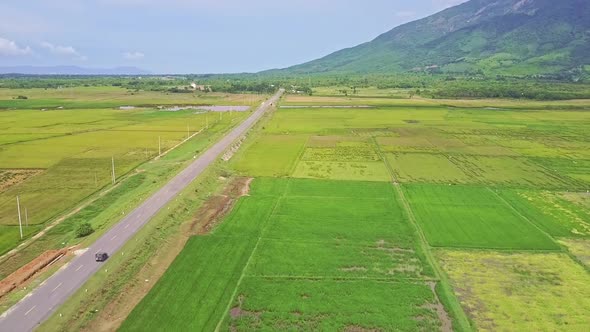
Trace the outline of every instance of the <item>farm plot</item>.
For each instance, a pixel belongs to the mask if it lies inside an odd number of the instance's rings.
[[[267,131],[271,133],[288,134],[307,133],[317,135],[348,135],[367,130],[387,130],[405,125],[409,123],[436,123],[445,119],[446,109],[436,108],[408,108],[341,109],[333,108],[309,109],[304,108],[298,109],[280,109],[266,127]]]
[[[214,330],[232,297],[232,293],[256,245],[257,240],[278,198],[265,195],[258,197],[254,195],[241,198],[237,205],[221,226],[209,235],[191,238],[183,250],[150,292],[134,309],[121,327],[120,331],[144,331],[147,325],[154,330],[199,331]],[[260,188],[255,180],[252,184],[252,189],[259,193],[268,186]]]
[[[387,154],[386,158],[393,170],[396,180],[400,182],[421,182],[447,184],[452,183],[456,184],[465,183],[469,183],[471,180],[470,176],[466,174],[456,165],[449,160],[445,155],[439,154],[413,153],[398,153],[394,154]]]
[[[471,176],[473,182],[484,184],[492,184],[513,187],[546,188],[569,188],[569,180],[563,178],[559,175],[544,168],[525,158],[507,157],[473,156],[463,155],[455,155],[448,158],[467,174]]]
[[[326,161],[322,162],[314,161],[300,161],[297,166],[292,177],[305,178],[337,180],[381,181],[389,181],[391,178],[383,162],[330,162]]]
[[[566,194],[547,191],[531,190],[502,190],[498,192],[500,196],[527,218],[552,236],[557,237],[581,237],[590,238],[590,212],[587,207],[575,199],[588,195],[584,193],[568,193]],[[565,197],[575,200],[572,202]]]
[[[289,175],[303,148],[308,137],[305,135],[261,135],[252,145],[245,149],[236,156],[234,164],[236,170],[243,174],[251,176],[274,176],[279,177]]]
[[[417,135],[415,136],[391,137],[376,137],[377,142],[382,150],[388,152],[430,152],[434,151],[434,147],[429,140],[425,137]]]
[[[445,247],[486,248],[511,249],[537,249],[556,250],[560,247],[550,238],[542,232],[534,225],[509,206],[490,189],[479,187],[427,185],[406,185],[404,189],[412,209],[430,244],[434,246]]]
[[[436,252],[466,313],[470,316],[478,330],[489,331],[586,331],[590,323],[590,287],[590,276],[584,268],[573,261],[566,255],[561,253],[503,253],[480,251],[475,252],[451,250],[441,250]]]
[[[223,329],[235,328],[239,330],[260,329],[343,329],[347,328],[412,330],[419,329],[441,329],[444,311],[432,288],[435,283],[432,270],[418,248],[414,232],[396,199],[391,184],[370,182],[330,181],[261,178],[253,181],[250,196],[241,198],[232,212],[211,235],[193,239],[150,293],[130,315],[121,330],[141,330],[149,320],[151,328],[211,330],[220,324]],[[172,323],[162,317],[162,306],[169,308],[163,313]],[[183,319],[171,319],[173,314]],[[203,242],[209,241],[210,248]]]
[[[403,331],[433,331],[441,329],[442,324],[434,309],[436,301],[430,288],[423,283],[397,282],[388,282],[372,280],[315,280],[303,279],[295,280],[246,277],[240,288],[238,297],[233,300],[231,312],[226,318],[222,326],[224,330],[250,331],[255,330],[352,331],[390,330]]]
[[[117,178],[124,176],[141,164],[157,156],[160,148],[163,153],[203,128],[209,122],[209,131],[195,137],[191,142],[202,142],[206,145],[211,134],[226,130],[246,114],[236,114],[219,120],[215,117],[207,120],[208,115],[189,112],[165,112],[144,109],[124,110],[102,109],[80,109],[76,110],[13,110],[1,112],[0,119],[5,127],[0,132],[0,163],[2,178],[0,186],[0,225],[19,225],[16,210],[16,196],[20,195],[21,209],[28,211],[28,225],[42,225],[111,183],[112,157]],[[4,252],[15,246],[15,241],[9,241],[3,236],[0,252]],[[40,229],[32,227],[25,232],[28,237]]]
[[[293,177],[339,180],[389,181],[391,178],[375,147],[374,143],[367,138],[359,137],[329,136],[312,136],[293,174]]]
[[[590,240],[586,239],[577,239],[563,238],[558,241],[567,247],[568,250],[583,264],[588,268],[590,268]]]
[[[234,238],[226,237],[205,236],[192,238],[162,277],[148,294],[134,309],[128,318],[121,326],[120,331],[144,331],[148,325],[151,330],[186,331],[210,331],[214,330],[219,317],[225,309],[227,302],[231,299],[232,291],[255,243],[255,239],[247,237]]]
[[[537,164],[542,165],[546,168],[552,170],[557,173],[562,175],[564,177],[571,179],[571,184],[567,190],[577,189],[586,191],[590,186],[590,159],[581,159],[575,158],[571,159],[561,158],[534,158],[534,160]]]

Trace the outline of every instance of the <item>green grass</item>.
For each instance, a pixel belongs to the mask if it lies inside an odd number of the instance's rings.
[[[237,282],[243,267],[255,243],[255,239],[246,237],[236,238],[212,236],[191,238],[182,252],[150,292],[133,311],[130,316],[121,326],[120,331],[144,331],[147,326],[152,330],[183,331],[189,330],[196,331],[214,330],[219,317],[225,309],[227,303],[231,298],[233,287]]]
[[[545,191],[523,190],[504,190],[499,192],[499,195],[529,220],[537,225],[550,235],[556,237],[590,237],[590,211],[584,207],[564,199],[561,195],[553,192]]]
[[[80,87],[69,87],[58,89],[44,89],[40,88],[24,89],[0,89],[0,108],[37,109],[63,107],[67,109],[112,108],[130,105],[138,106],[147,105],[186,105],[190,104],[197,105],[253,105],[258,104],[266,97],[262,95],[254,95],[214,93],[200,94],[169,93],[153,91],[132,91],[119,87],[102,86]],[[27,96],[28,100],[20,100],[12,99],[20,95]]]
[[[366,280],[348,280],[344,281],[324,280],[295,280],[246,277],[239,291],[240,296],[233,300],[234,315],[227,315],[221,330],[238,330],[242,331],[259,330],[269,331],[274,330],[336,331],[349,330],[394,330],[401,331],[436,330],[441,327],[436,314],[429,306],[434,300],[432,291],[423,283],[415,283],[403,282],[397,283]]]
[[[484,184],[492,184],[513,187],[544,188],[567,188],[569,184],[567,180],[562,177],[558,174],[540,166],[529,160],[523,158],[505,157],[473,156],[454,156],[450,159],[466,173],[472,177],[472,181]]]
[[[267,295],[265,287],[276,284],[292,286],[281,286],[283,303],[287,306],[297,304],[288,289],[298,290],[302,284],[309,293],[310,305],[305,305],[301,315],[294,316],[284,328],[301,327],[336,328],[357,325],[363,327],[392,327],[410,330],[417,327],[436,327],[439,323],[435,310],[428,305],[435,303],[434,293],[426,283],[434,275],[417,247],[416,236],[397,202],[390,184],[384,183],[295,179],[288,180],[263,178],[254,180],[250,196],[241,198],[230,214],[211,235],[193,238],[163,277],[135,309],[122,326],[122,330],[140,330],[149,323],[151,329],[184,330],[211,330],[226,316],[225,324],[251,323],[233,321],[234,315],[226,311],[228,303],[244,301],[242,310],[258,307],[267,314],[255,315],[261,320],[257,326],[271,328],[282,321],[282,309],[267,305],[270,297],[251,297],[250,282],[259,282],[256,294]],[[365,301],[391,301],[392,295],[409,301],[396,301],[393,306],[379,305],[367,308],[357,318],[337,313],[355,308],[354,304]],[[322,299],[332,296],[330,291],[343,295],[349,309],[343,305],[337,309]],[[281,293],[273,288],[267,291],[278,297]],[[182,317],[171,324],[167,321],[174,317]],[[367,198],[359,200],[358,193],[364,193]],[[159,316],[163,306],[168,307]],[[238,328],[249,329],[247,324]]]
[[[307,139],[307,135],[262,135],[249,147],[239,152],[234,161],[235,169],[242,174],[252,176],[271,176],[280,177],[289,175]]]
[[[411,185],[403,187],[411,206],[430,244],[439,247],[491,248],[500,249],[531,249],[556,250],[560,248],[554,241],[515,211],[489,189],[478,187],[454,186],[419,185]]]
[[[297,239],[292,240],[284,239],[265,239],[260,242],[256,255],[253,259],[249,270],[249,274],[262,277],[325,278],[372,278],[397,280],[402,279],[416,279],[428,277],[432,277],[430,269],[426,268],[414,249],[391,247],[392,243],[376,243],[372,245],[352,244],[341,244],[336,241],[316,242]]]

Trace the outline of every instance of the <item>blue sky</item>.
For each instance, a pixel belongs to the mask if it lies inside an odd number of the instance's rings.
[[[0,5],[0,66],[27,65],[75,65],[91,67],[137,66],[158,73],[198,73],[253,72],[267,69],[285,67],[315,59],[340,49],[368,41],[400,24],[429,15],[466,0],[294,0],[288,1],[270,0],[1,0]]]

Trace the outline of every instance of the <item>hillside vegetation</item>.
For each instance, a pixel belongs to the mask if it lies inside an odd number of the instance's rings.
[[[518,76],[567,74],[575,78],[588,76],[590,69],[588,58],[590,48],[590,3],[584,0],[564,0],[560,1],[542,0],[472,0],[428,17],[399,26],[369,42],[333,53],[323,58],[288,68],[283,72],[296,73],[332,72],[355,73],[400,72],[415,71],[420,72],[475,73]]]

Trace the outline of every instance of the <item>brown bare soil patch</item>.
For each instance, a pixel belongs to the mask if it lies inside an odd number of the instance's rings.
[[[191,230],[192,233],[198,235],[203,235],[208,233],[221,221],[223,216],[229,212],[238,198],[244,196],[248,195],[251,181],[254,180],[251,178],[237,178],[227,185],[222,194],[212,197],[204,203],[195,215],[192,223]]]
[[[435,311],[439,319],[442,324],[441,330],[444,332],[449,332],[453,331],[452,321],[439,299],[435,289],[437,283],[432,281],[428,283],[435,297],[436,302],[431,304],[427,304],[426,307],[430,309]]]
[[[64,256],[68,251],[68,249],[62,249],[60,250],[50,250],[45,252],[30,262],[14,272],[7,277],[0,281],[0,298],[6,295],[16,288],[23,284],[32,277]]]
[[[1,192],[16,184],[20,183],[33,176],[39,174],[44,171],[41,169],[0,169],[0,192]]]

